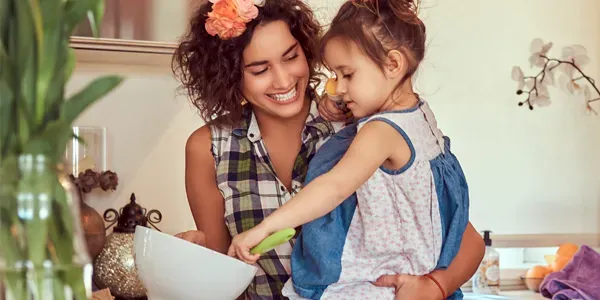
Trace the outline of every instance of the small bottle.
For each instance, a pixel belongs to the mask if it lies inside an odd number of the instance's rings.
[[[333,77],[332,78],[328,78],[327,83],[326,81],[325,91],[331,100],[337,101],[338,100],[342,100],[342,97],[336,94],[337,86],[337,79]]]
[[[336,94],[337,88],[337,79],[335,78],[329,78],[326,83],[325,89],[325,93],[329,98],[330,99],[335,102],[335,103],[338,108],[339,109],[344,112],[348,112],[349,111],[346,106],[346,104],[343,100],[343,96]]]
[[[484,231],[485,254],[479,268],[473,278],[473,292],[477,294],[499,294],[500,288],[500,277],[499,258],[499,254],[492,246],[492,241],[490,237],[490,231]]]

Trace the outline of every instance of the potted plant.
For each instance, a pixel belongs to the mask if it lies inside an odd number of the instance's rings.
[[[72,193],[69,187],[70,182],[59,168],[68,140],[73,137],[72,123],[85,109],[116,87],[122,79],[115,76],[100,77],[67,99],[65,93],[65,85],[71,76],[76,62],[74,51],[69,46],[70,37],[75,27],[87,17],[96,36],[104,12],[104,0],[1,0],[0,5],[0,278],[6,294],[0,298],[17,299],[86,299],[90,296],[91,268],[79,222],[77,193]]]

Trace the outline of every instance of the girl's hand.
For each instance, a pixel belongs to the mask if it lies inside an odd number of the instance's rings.
[[[250,249],[257,245],[268,236],[268,232],[264,230],[260,226],[256,226],[256,227],[245,232],[239,234],[234,237],[228,251],[228,255],[233,257],[237,257],[241,260],[249,264],[254,264],[260,258],[260,254],[251,254]]]
[[[335,101],[331,99],[325,94],[320,99],[318,103],[318,108],[320,116],[326,120],[332,122],[343,122],[347,121],[351,119],[351,115],[345,107],[343,100]]]
[[[394,287],[396,291],[396,300],[426,299],[439,300],[443,298],[443,296],[437,285],[430,279],[423,276],[419,276],[399,274],[400,275],[385,275],[380,277],[373,285],[384,287]]]

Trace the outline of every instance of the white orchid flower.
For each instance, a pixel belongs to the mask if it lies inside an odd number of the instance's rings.
[[[546,44],[540,39],[538,38],[533,40],[530,46],[530,51],[531,55],[529,60],[531,67],[535,66],[540,67],[544,67],[547,60],[541,56],[547,56],[547,54],[552,47],[553,44],[550,42]]]
[[[532,106],[545,107],[549,106],[551,104],[549,92],[546,85],[545,86],[542,82],[538,81],[536,85],[536,90],[532,91],[530,95],[529,101]]]
[[[512,70],[512,74],[511,76],[513,80],[518,82],[517,90],[522,90],[525,85],[525,83],[524,74],[521,68],[517,66],[514,66]]]
[[[559,84],[561,88],[567,91],[571,94],[575,94],[577,92],[581,89],[581,86],[575,82],[571,76],[573,76],[566,73],[564,73],[560,75],[559,80]]]
[[[590,59],[587,55],[587,50],[583,46],[579,45],[573,45],[568,47],[563,48],[561,59],[562,61],[566,61],[574,64],[580,69],[590,61]],[[572,78],[575,72],[575,67],[570,64],[564,63],[559,67],[561,71],[568,75]]]

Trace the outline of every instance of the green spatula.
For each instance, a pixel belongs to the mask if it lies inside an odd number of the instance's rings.
[[[288,241],[295,235],[296,231],[292,228],[287,228],[272,234],[266,238],[260,243],[250,250],[250,254],[263,254]]]

